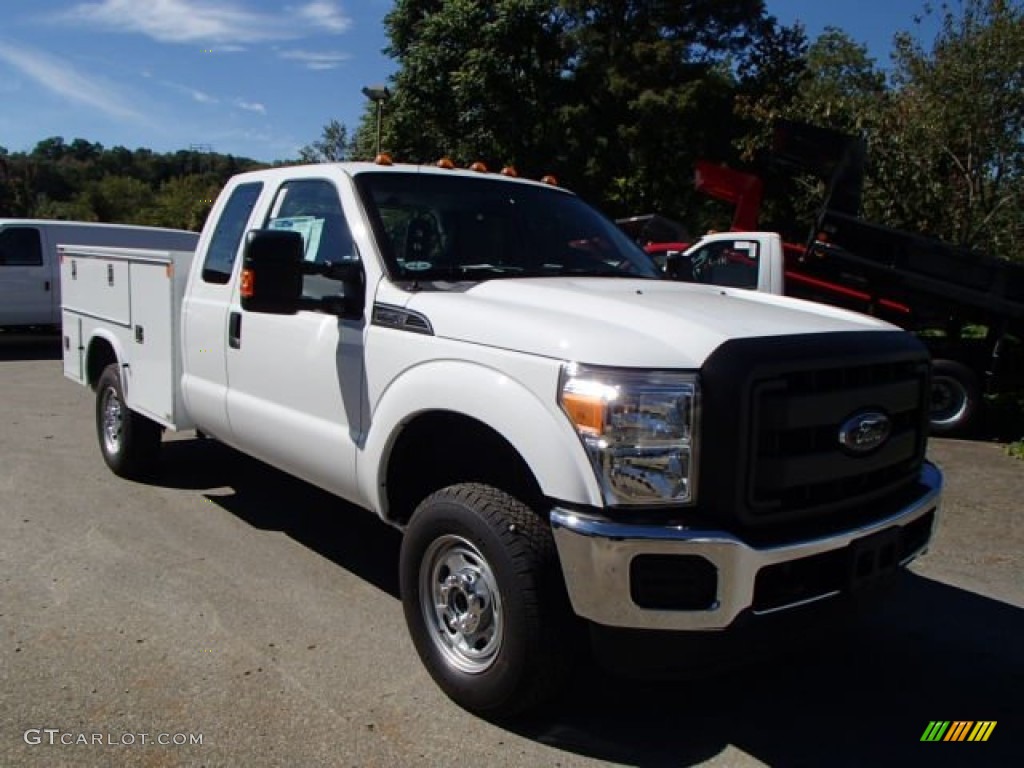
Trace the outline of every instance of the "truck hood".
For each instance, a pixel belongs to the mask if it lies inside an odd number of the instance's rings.
[[[818,304],[744,290],[672,282],[621,278],[501,278],[480,283],[455,285],[451,290],[416,292],[405,306],[426,316],[439,337],[588,364],[664,368],[697,368],[720,345],[729,339],[864,330],[895,330],[894,326],[860,314]]]

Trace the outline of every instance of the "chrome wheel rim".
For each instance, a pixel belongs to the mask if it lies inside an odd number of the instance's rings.
[[[462,672],[476,674],[487,670],[495,661],[503,643],[503,618],[501,597],[493,571],[477,547],[464,538],[446,534],[433,541],[425,553],[420,566],[420,585],[421,607],[431,639],[449,663]]]
[[[108,387],[104,392],[101,405],[102,423],[101,428],[104,447],[108,454],[115,454],[119,453],[123,427],[123,408],[117,393],[113,387]]]

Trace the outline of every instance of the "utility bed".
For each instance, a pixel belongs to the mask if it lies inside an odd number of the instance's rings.
[[[107,339],[117,352],[117,360],[131,360],[121,365],[121,373],[127,407],[168,428],[179,429],[191,427],[181,400],[181,341],[178,320],[188,274],[193,256],[193,252],[68,245],[58,247],[62,290],[62,314],[65,376],[81,384],[88,383],[84,341],[98,334]]]

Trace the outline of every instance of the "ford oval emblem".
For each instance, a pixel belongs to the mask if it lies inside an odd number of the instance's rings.
[[[888,416],[879,412],[863,412],[854,415],[842,424],[839,433],[839,441],[842,447],[854,454],[863,455],[871,452],[883,445],[890,435],[892,425]]]

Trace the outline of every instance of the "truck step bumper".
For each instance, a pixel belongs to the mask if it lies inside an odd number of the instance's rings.
[[[913,502],[888,517],[848,531],[776,547],[754,548],[729,532],[672,526],[631,525],[594,515],[555,508],[549,516],[573,609],[582,617],[606,626],[663,630],[711,630],[727,628],[742,612],[773,613],[855,590],[881,580],[925,550],[931,538],[941,501],[942,475],[932,464],[924,465],[920,479],[924,492]]]

